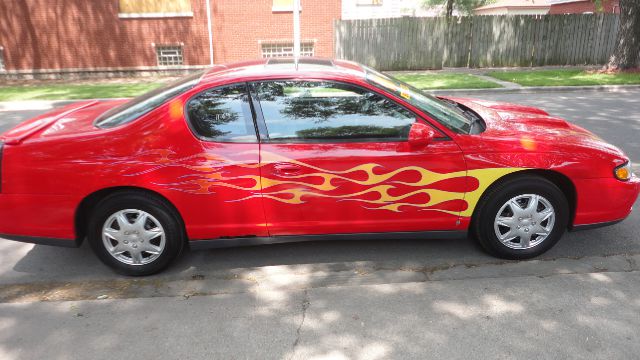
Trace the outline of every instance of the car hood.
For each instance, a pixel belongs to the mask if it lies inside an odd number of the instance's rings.
[[[569,147],[576,147],[596,149],[618,156],[624,157],[623,151],[606,142],[591,132],[581,127],[549,114],[545,111],[535,107],[502,102],[463,98],[446,98],[468,107],[480,115],[486,123],[486,129],[481,135],[485,140],[496,139],[501,141],[510,140],[521,143],[525,149],[529,148],[526,144],[536,144],[536,150],[553,151],[562,151]]]

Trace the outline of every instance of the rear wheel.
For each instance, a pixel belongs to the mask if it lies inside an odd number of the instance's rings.
[[[184,233],[175,211],[162,200],[148,194],[137,192],[127,192],[113,195],[106,198],[97,205],[89,224],[88,239],[94,251],[101,261],[119,273],[134,276],[148,275],[159,272],[165,268],[179,255],[184,243]]]
[[[569,218],[569,206],[566,198],[558,187],[546,179],[536,176],[522,176],[505,181],[494,188],[484,198],[473,221],[473,232],[484,249],[496,256],[508,259],[525,259],[537,256],[545,252],[555,245],[562,235],[567,227]]]

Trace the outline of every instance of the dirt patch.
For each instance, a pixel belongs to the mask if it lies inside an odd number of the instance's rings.
[[[609,75],[622,74],[640,74],[640,67],[622,70],[613,68],[608,68],[604,68],[595,70],[589,70],[585,71],[586,73],[591,74],[605,74]]]
[[[23,302],[46,301],[87,300],[107,297],[108,298],[124,298],[132,287],[138,287],[143,284],[137,280],[112,280],[110,281],[93,281],[62,283],[38,283],[7,285],[0,287],[0,302],[5,303]]]

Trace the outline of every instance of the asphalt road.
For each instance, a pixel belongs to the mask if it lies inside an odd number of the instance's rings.
[[[50,351],[59,358],[110,358],[129,355],[181,357],[266,358],[424,358],[425,351],[436,357],[463,358],[474,350],[478,357],[558,357],[633,358],[639,350],[640,306],[637,259],[640,249],[640,212],[636,211],[626,221],[611,227],[568,234],[538,261],[519,263],[503,262],[486,255],[472,240],[320,242],[223,249],[186,253],[165,273],[143,280],[122,279],[100,264],[86,244],[79,249],[66,249],[0,241],[0,358],[42,358]],[[624,149],[632,160],[640,161],[640,90],[621,93],[559,93],[480,95],[475,97],[534,105],[582,126]],[[38,113],[33,111],[0,112],[0,131]],[[85,344],[86,356],[67,350],[79,343]],[[104,293],[110,300],[90,301]],[[167,346],[152,347],[160,340]]]

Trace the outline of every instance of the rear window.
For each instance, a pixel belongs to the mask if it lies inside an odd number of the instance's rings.
[[[100,128],[109,128],[125,124],[130,122],[156,108],[170,99],[192,88],[198,83],[204,72],[200,71],[177,81],[144,94],[129,101],[106,112],[96,119],[95,125]]]

